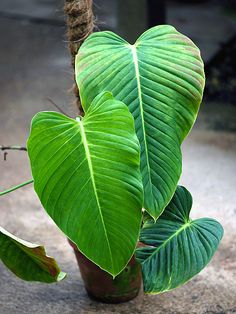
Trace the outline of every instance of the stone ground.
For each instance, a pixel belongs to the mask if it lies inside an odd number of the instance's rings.
[[[16,278],[0,264],[0,314],[47,313],[51,314],[94,313],[128,313],[159,314],[163,313],[176,314],[236,313],[236,191],[236,133],[230,131],[236,129],[236,110],[232,107],[226,107],[222,104],[203,104],[197,124],[183,146],[183,174],[181,181],[192,193],[194,197],[193,217],[207,216],[216,218],[224,226],[225,234],[220,248],[207,268],[186,285],[172,292],[156,296],[140,294],[136,299],[125,304],[115,305],[101,304],[89,299],[85,292],[73,253],[62,234],[42,209],[33,189],[29,186],[1,198],[0,207],[0,223],[8,230],[27,240],[45,245],[49,254],[55,257],[63,270],[68,273],[68,277],[61,283],[50,285],[27,283]],[[63,23],[52,23],[42,24],[39,20],[33,23],[26,18],[16,18],[15,14],[23,13],[27,15],[38,14],[47,15],[48,20],[64,21],[60,12],[55,19],[55,7],[44,11],[43,7],[38,11],[25,5],[29,12],[22,12],[25,0],[12,16],[7,16],[6,12],[12,13],[8,1],[1,1],[0,8],[5,8],[4,14],[0,14],[0,30],[1,44],[0,55],[1,65],[0,88],[0,144],[24,145],[28,135],[31,117],[39,110],[56,110],[46,99],[50,98],[71,115],[76,115],[76,108],[72,105],[73,99],[70,89],[72,83],[69,57],[66,48]],[[29,160],[24,152],[9,152],[6,162],[0,152],[0,190],[30,179]],[[37,1],[50,5],[54,3],[59,7],[57,1]],[[208,25],[212,32],[215,25],[213,23]],[[204,26],[198,36],[204,35]]]

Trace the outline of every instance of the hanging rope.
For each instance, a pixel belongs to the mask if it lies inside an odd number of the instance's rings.
[[[74,70],[75,63],[75,57],[79,48],[85,39],[93,32],[94,26],[94,18],[92,6],[93,4],[93,0],[65,0],[64,10],[67,17],[67,32],[68,44],[71,55],[71,63]],[[74,91],[76,98],[76,103],[81,113],[82,113],[82,109],[80,101],[79,92],[75,83],[74,85]]]

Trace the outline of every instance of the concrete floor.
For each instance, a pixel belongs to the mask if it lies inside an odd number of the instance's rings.
[[[68,273],[68,277],[61,283],[50,285],[27,283],[16,278],[0,264],[0,314],[49,313],[65,314],[80,313],[109,313],[177,314],[236,313],[236,191],[236,134],[230,130],[235,130],[236,120],[235,110],[228,111],[219,106],[204,104],[197,123],[191,134],[183,146],[184,167],[181,182],[192,192],[194,199],[193,217],[209,216],[215,218],[221,222],[225,230],[225,235],[219,250],[208,267],[189,283],[175,291],[156,296],[146,296],[141,293],[136,299],[126,304],[114,305],[101,304],[89,299],[85,292],[72,250],[68,245],[64,236],[44,212],[31,186],[2,197],[0,203],[0,223],[11,232],[27,240],[45,245],[49,254],[55,257],[63,270]],[[19,20],[0,18],[0,29],[1,43],[0,56],[1,64],[0,87],[0,144],[15,144],[24,145],[28,135],[31,117],[39,110],[56,110],[46,99],[50,98],[71,115],[76,115],[76,109],[73,105],[73,96],[70,89],[72,83],[69,56],[67,52],[63,27],[30,23],[25,20]],[[25,152],[8,152],[7,161],[3,161],[3,153],[0,152],[0,190],[29,179],[30,173],[28,160]],[[214,130],[217,121],[221,122],[220,127]],[[227,128],[229,120],[232,127]],[[211,113],[209,124],[209,112]]]

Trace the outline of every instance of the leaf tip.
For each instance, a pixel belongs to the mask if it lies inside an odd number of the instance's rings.
[[[67,273],[63,272],[60,272],[57,277],[57,281],[56,279],[57,282],[61,281],[67,277]]]

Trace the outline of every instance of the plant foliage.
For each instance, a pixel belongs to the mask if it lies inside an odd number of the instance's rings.
[[[133,119],[126,105],[114,99],[110,93],[102,93],[95,98],[83,118],[79,117],[75,120],[54,112],[45,112],[39,113],[33,118],[31,131],[27,146],[30,159],[35,189],[45,209],[63,232],[79,247],[80,251],[95,263],[115,277],[126,265],[134,252],[138,238],[141,221],[142,191],[142,184],[139,166],[140,161],[139,144],[135,133]]]
[[[4,229],[0,227],[0,259],[15,275],[24,280],[29,281],[36,281],[46,283],[50,283],[59,281],[65,278],[66,274],[61,272],[55,260],[51,257],[47,256],[44,247],[34,244],[25,241],[16,237]]]
[[[175,191],[182,170],[182,159],[180,146],[195,121],[202,97],[205,80],[203,65],[199,50],[190,39],[176,31],[172,26],[163,25],[152,28],[147,31],[132,45],[114,33],[105,31],[92,34],[82,45],[76,58],[76,78],[85,112],[88,110],[88,106],[96,95],[103,90],[111,91],[116,98],[122,101],[127,105],[135,120],[135,125],[141,148],[141,167],[144,189],[144,207],[154,219],[157,219],[171,199]]]
[[[30,160],[35,190],[44,208],[59,227],[87,258],[114,277],[124,269],[134,253],[139,239],[144,246],[136,250],[136,257],[142,266],[145,293],[159,293],[171,290],[185,283],[202,270],[208,263],[217,249],[223,234],[223,229],[217,221],[207,218],[192,220],[188,217],[192,206],[192,197],[184,187],[177,186],[182,169],[181,145],[194,124],[202,98],[205,81],[204,68],[199,50],[190,39],[176,31],[172,26],[163,25],[152,28],[141,35],[133,45],[111,32],[101,32],[90,35],[81,46],[76,58],[76,79],[79,89],[85,116],[73,119],[57,112],[40,112],[33,118],[27,148]],[[2,261],[16,274],[22,279],[46,282],[58,281],[64,277],[54,260],[46,256],[44,248],[23,242],[3,230],[0,235],[0,252]],[[33,181],[29,181],[16,187],[0,193],[2,195]],[[144,225],[140,233],[142,217]],[[142,205],[146,212],[142,215]]]
[[[207,218],[203,218],[191,221],[189,215],[192,205],[192,198],[190,193],[183,187],[179,186],[176,191],[170,203],[156,223],[150,220],[145,223],[141,231],[140,240],[145,246],[137,249],[136,253],[136,257],[142,266],[144,289],[145,293],[158,293],[171,290],[185,283],[202,270],[208,264],[218,247],[223,234],[223,229],[217,221]]]

